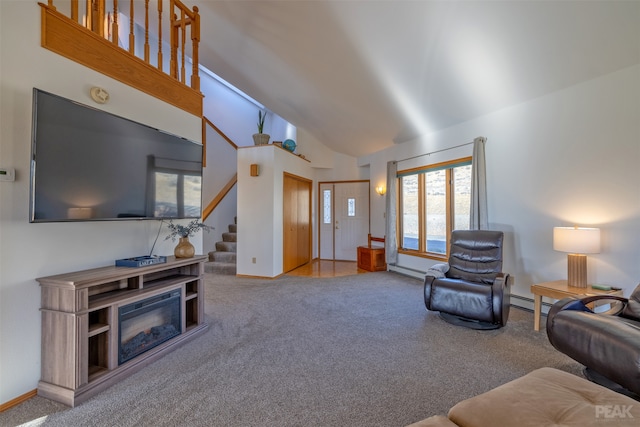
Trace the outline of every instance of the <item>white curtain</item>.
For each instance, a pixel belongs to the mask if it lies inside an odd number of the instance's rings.
[[[471,191],[471,221],[470,228],[473,230],[484,230],[488,229],[488,214],[487,205],[486,182],[485,144],[487,138],[481,137],[476,137],[474,141],[472,164]]]
[[[397,179],[397,161],[391,161],[387,163],[386,202],[386,215],[385,238],[385,251],[386,263],[390,265],[395,265],[397,262],[398,248],[397,244],[396,221],[397,211],[396,213],[397,201],[397,187],[396,183]]]

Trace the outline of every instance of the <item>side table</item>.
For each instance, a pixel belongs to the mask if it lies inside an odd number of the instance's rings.
[[[539,332],[541,318],[542,296],[554,299],[560,299],[568,297],[577,296],[602,295],[608,295],[623,296],[623,292],[619,289],[605,290],[595,289],[590,285],[584,288],[567,286],[567,280],[559,280],[555,281],[547,282],[532,285],[530,289],[534,297],[534,330]]]

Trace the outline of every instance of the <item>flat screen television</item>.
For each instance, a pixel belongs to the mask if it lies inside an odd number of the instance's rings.
[[[31,173],[30,222],[199,218],[201,213],[202,146],[195,142],[34,88]]]

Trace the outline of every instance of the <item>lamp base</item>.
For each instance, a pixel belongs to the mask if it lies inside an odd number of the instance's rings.
[[[568,286],[572,287],[585,288],[587,287],[587,259],[586,255],[578,254],[568,254]]]

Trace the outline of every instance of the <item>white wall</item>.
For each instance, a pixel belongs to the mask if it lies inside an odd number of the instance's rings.
[[[372,186],[384,180],[387,160],[405,158],[472,141],[477,136],[487,136],[486,151],[490,228],[505,231],[505,270],[516,276],[513,293],[531,299],[529,288],[534,283],[566,278],[567,254],[552,250],[552,227],[557,226],[593,226],[601,228],[602,253],[588,255],[588,281],[623,287],[626,296],[640,282],[640,167],[640,66],[636,65],[476,119],[417,140],[359,159],[359,165],[370,164]],[[424,270],[434,262],[407,256],[399,257],[399,265]],[[379,204],[372,204],[372,225],[374,234],[384,230]],[[457,158],[467,154],[449,151],[450,158]],[[436,162],[426,157],[425,163]]]
[[[252,135],[257,132],[258,111],[265,110],[267,111],[263,132],[270,135],[270,141],[282,141],[288,138],[296,140],[296,129],[282,118],[246,98],[214,78],[205,72],[201,72],[201,90],[206,96],[203,109],[204,115],[238,146],[254,146]]]
[[[241,148],[238,153],[238,224],[239,228],[237,250],[237,274],[242,275],[264,277],[275,277],[283,272],[283,171],[302,177],[313,180],[313,172],[310,163],[272,145]],[[312,189],[312,231],[316,228],[315,212],[316,212],[317,186],[314,182]],[[259,176],[253,178],[249,173],[251,164],[259,164]],[[256,263],[251,261],[256,257]]]
[[[201,72],[201,89],[205,96],[203,109],[205,116],[235,144],[240,147],[255,145],[251,135],[257,132],[258,111],[264,109],[205,72]],[[207,165],[203,171],[203,206],[206,207],[233,176],[237,169],[237,151],[211,127],[207,125]],[[215,243],[222,240],[222,233],[228,232],[228,227],[237,215],[237,184],[225,197],[204,223],[214,228],[211,232],[204,234],[203,245],[204,254],[215,250]],[[271,135],[270,141],[282,141],[289,138],[296,140],[297,131],[295,127],[274,113],[267,111],[263,132]]]
[[[203,210],[211,202],[233,177],[237,170],[237,149],[221,137],[219,133],[207,125],[206,148],[207,160],[206,165],[203,169],[203,192],[202,196]],[[222,233],[228,232],[228,225],[233,223],[237,210],[236,202],[237,186],[234,186],[204,222],[214,229],[203,235],[203,253],[207,254],[215,249],[215,243],[222,240]],[[205,101],[211,97],[207,96]]]
[[[31,146],[32,88],[36,87],[196,141],[201,141],[201,120],[193,116],[40,47],[40,9],[36,2],[16,1],[1,1],[0,9],[0,165],[16,169],[16,182],[0,182],[0,403],[4,403],[36,388],[40,375],[40,290],[35,278],[43,276],[112,264],[115,259],[148,253],[158,230],[158,221],[136,221],[30,224],[28,220],[29,204],[29,171]],[[99,106],[89,99],[89,89],[96,85],[107,89],[112,97],[107,105]],[[164,232],[154,250],[155,254],[172,254],[175,243],[163,240]],[[201,236],[193,240],[197,252],[201,252]]]

